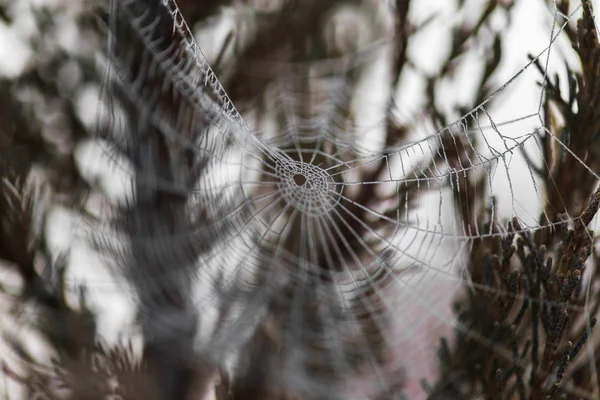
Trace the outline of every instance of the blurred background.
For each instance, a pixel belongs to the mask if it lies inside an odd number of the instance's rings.
[[[509,232],[496,230],[516,215],[522,228],[548,227],[564,214],[575,219],[585,210],[597,184],[597,89],[598,59],[597,34],[580,1],[525,0],[388,1],[380,0],[177,0],[178,4],[204,55],[250,128],[269,144],[283,143],[290,134],[274,110],[297,112],[303,108],[286,103],[318,102],[331,94],[326,78],[344,76],[341,101],[345,105],[335,110],[340,141],[349,141],[357,158],[401,148],[446,130],[501,128],[502,136],[486,134],[479,144],[491,155],[499,153],[509,137],[516,142],[533,132],[541,136],[524,144],[488,182],[470,182],[472,209],[455,214],[476,232],[495,231],[489,243],[483,238],[461,250],[464,264],[449,273],[423,275],[397,311],[400,366],[396,379],[385,392],[357,398],[467,398],[542,398],[563,394],[569,398],[599,398],[595,347],[588,345],[577,363],[565,364],[563,354],[576,356],[590,336],[596,310],[595,255],[587,241],[569,242],[567,231],[549,229],[512,251],[496,239]],[[116,168],[106,142],[97,137],[97,130],[113,117],[103,95],[106,84],[106,3],[75,0],[0,0],[0,170],[3,180],[0,264],[3,340],[0,351],[4,374],[0,386],[8,398],[141,398],[149,395],[140,358],[144,333],[136,326],[137,304],[131,283],[118,277],[89,241],[90,219],[100,219],[113,208],[127,204],[133,171],[125,167]],[[562,259],[568,243],[579,257],[581,274],[587,273],[587,293],[560,289],[560,278],[536,292],[527,278],[526,260],[534,257]],[[267,389],[251,394],[242,384],[246,372],[237,372],[240,388],[230,379],[234,374],[208,369],[183,392],[187,398],[270,398],[303,398],[286,392]],[[560,331],[559,338],[545,333],[537,344],[539,324],[520,322],[546,313],[523,305],[557,300],[580,307],[567,323],[553,324],[553,305],[548,308],[547,332]],[[507,311],[483,311],[475,307],[486,288],[504,288],[495,299],[512,299]],[[423,204],[414,212],[426,220],[437,220],[441,202],[423,197]],[[496,338],[474,344],[459,334],[473,329],[483,338],[500,325],[508,327]],[[293,87],[278,87],[275,76],[297,74],[305,80]],[[444,249],[425,263],[436,266],[455,252]],[[486,264],[511,265],[489,279]],[[315,111],[307,117],[318,123],[325,112]],[[489,312],[491,323],[471,323]],[[595,232],[593,215],[585,223]],[[495,216],[487,213],[493,197]],[[532,166],[543,171],[534,177]],[[575,221],[566,225],[578,232]]]

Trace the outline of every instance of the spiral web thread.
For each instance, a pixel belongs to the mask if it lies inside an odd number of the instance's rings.
[[[114,11],[125,14],[133,31],[145,46],[145,57],[137,74],[127,75],[127,63],[115,49],[112,58],[123,92],[132,106],[149,117],[148,123],[174,148],[196,156],[189,169],[198,168],[198,175],[186,172],[169,179],[136,163],[137,181],[167,188],[175,193],[185,193],[187,227],[151,243],[154,258],[166,255],[193,270],[193,279],[203,290],[187,292],[200,315],[212,308],[228,314],[226,322],[215,324],[197,346],[216,361],[229,352],[242,352],[253,330],[266,321],[275,327],[275,341],[285,349],[277,365],[280,381],[293,391],[317,398],[332,396],[332,387],[369,393],[391,388],[409,361],[399,356],[427,329],[423,321],[432,320],[466,330],[442,308],[457,291],[466,287],[508,293],[473,282],[464,267],[475,241],[504,236],[506,232],[504,217],[517,217],[524,231],[552,230],[565,223],[549,215],[540,222],[534,207],[521,201],[516,192],[527,189],[543,204],[546,198],[534,170],[551,168],[543,158],[535,162],[524,156],[525,166],[515,161],[524,149],[542,152],[542,137],[550,138],[561,151],[575,158],[594,180],[599,175],[581,159],[544,122],[542,112],[543,86],[538,111],[500,123],[494,119],[490,100],[534,70],[534,61],[540,61],[547,75],[552,47],[571,17],[554,10],[554,22],[547,47],[480,105],[442,131],[393,147],[374,149],[360,137],[366,127],[343,120],[356,86],[356,74],[333,74],[315,83],[316,91],[306,90],[301,83],[314,79],[283,68],[273,88],[272,114],[276,129],[251,128],[232,103],[209,65],[173,0],[163,0],[160,5],[172,19],[172,32],[184,40],[165,50],[152,30],[158,20],[135,8],[136,0],[119,2]],[[488,200],[510,192],[509,202],[491,202],[489,229],[481,230],[477,223],[462,223],[459,207],[469,210],[471,205],[453,202],[454,195],[464,193],[466,180],[486,180]],[[172,270],[128,272],[140,297],[170,282],[174,288],[182,286],[177,267]],[[157,93],[147,91],[147,81],[162,74],[182,101],[177,112],[161,108]],[[434,290],[429,283],[439,279],[453,284],[451,292]],[[478,338],[494,352],[511,354],[486,338]],[[316,96],[320,98],[311,110],[302,108],[307,96]],[[125,239],[132,247],[148,238],[131,237]],[[116,145],[130,154],[133,141]],[[409,369],[409,374],[420,375],[419,367]],[[143,197],[143,185],[136,187],[138,197]],[[192,242],[202,243],[186,254]],[[176,162],[172,170],[185,171]],[[128,129],[114,125],[115,131]]]

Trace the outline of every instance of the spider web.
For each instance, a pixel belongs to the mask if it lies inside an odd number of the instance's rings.
[[[562,15],[556,8],[547,47],[480,105],[441,130],[389,146],[376,133],[386,125],[378,116],[365,123],[355,116],[357,91],[369,89],[358,84],[373,52],[384,51],[390,45],[387,39],[347,58],[308,65],[277,64],[268,98],[267,118],[242,117],[214,73],[173,0],[162,0],[155,15],[132,0],[114,3],[111,12],[129,22],[128,30],[144,45],[143,57],[128,59],[125,48],[113,40],[109,52],[121,95],[127,99],[123,109],[134,109],[143,117],[139,122],[113,117],[109,139],[117,151],[130,155],[136,173],[136,199],[150,198],[154,187],[184,198],[186,228],[154,237],[142,234],[153,229],[150,224],[138,226],[137,234],[119,238],[118,245],[134,253],[141,245],[147,260],[166,258],[169,268],[128,270],[124,273],[139,298],[141,311],[152,307],[151,294],[169,287],[183,291],[203,321],[201,337],[196,340],[198,351],[213,360],[237,359],[245,350],[254,331],[268,325],[275,345],[281,349],[273,363],[274,380],[294,393],[313,398],[366,398],[396,386],[402,377],[418,378],[425,374],[423,365],[409,358],[422,356],[431,346],[414,339],[440,325],[467,330],[450,312],[451,299],[467,287],[509,296],[500,289],[474,282],[466,269],[469,253],[476,242],[505,236],[507,219],[516,218],[522,231],[552,230],[566,223],[538,207],[548,201],[535,171],[551,169],[543,155],[543,140],[553,141],[557,150],[575,158],[595,180],[599,177],[545,122],[542,105],[545,87],[541,86],[539,108],[531,112],[512,111],[510,121],[497,118],[491,100],[528,77],[541,80],[533,64],[538,61],[547,75],[554,43],[573,15]],[[165,143],[171,174],[153,169],[147,160],[161,157],[161,150],[147,146],[141,125],[156,132]],[[468,192],[481,180],[489,206],[489,224],[484,230],[477,222],[477,193]],[[142,324],[151,324],[158,338],[178,317],[141,312]],[[175,111],[161,104],[164,93],[151,84],[160,76],[179,104]],[[181,39],[171,43],[153,29],[166,17],[171,18],[172,32],[161,32]],[[512,353],[482,336],[479,340],[495,353]],[[120,31],[122,19],[111,16],[112,32]],[[210,316],[226,314],[225,320],[210,324]],[[184,269],[194,285],[181,281]],[[132,130],[139,136],[133,139],[124,133]],[[103,240],[115,242],[113,233]]]

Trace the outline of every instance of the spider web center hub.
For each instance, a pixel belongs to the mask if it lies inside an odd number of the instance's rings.
[[[339,195],[336,189],[336,183],[332,176],[325,170],[319,167],[306,162],[289,159],[285,159],[277,161],[276,168],[276,172],[279,178],[278,188],[286,202],[300,212],[309,216],[319,216],[329,212],[337,204]]]

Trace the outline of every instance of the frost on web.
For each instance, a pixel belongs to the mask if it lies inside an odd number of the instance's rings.
[[[538,312],[554,313],[551,302],[501,285],[493,274],[512,275],[510,262],[478,255],[501,247],[508,254],[515,234],[540,241],[566,226],[576,226],[599,177],[593,160],[572,150],[567,132],[556,132],[545,102],[556,43],[583,6],[566,15],[556,4],[549,13],[551,25],[544,46],[503,85],[446,127],[406,136],[403,140],[392,139],[385,102],[355,102],[360,95],[377,91],[368,81],[389,72],[377,61],[389,57],[391,45],[385,28],[373,34],[371,44],[332,60],[308,63],[253,63],[257,83],[268,86],[256,112],[249,97],[238,96],[246,109],[240,114],[207,61],[173,0],[164,0],[151,7],[135,0],[113,2],[107,18],[111,36],[108,53],[112,67],[106,97],[116,108],[105,138],[133,166],[135,198],[115,217],[121,242],[104,243],[113,249],[122,271],[138,297],[142,330],[147,341],[162,344],[181,357],[190,348],[220,368],[244,371],[252,348],[261,336],[269,343],[261,359],[261,366],[276,386],[305,398],[370,398],[396,390],[424,374],[423,362],[409,358],[432,347],[414,339],[441,326],[465,333],[470,329],[451,312],[452,299],[464,293],[493,293],[498,302],[541,304]],[[546,82],[533,88],[538,102],[534,109],[511,107],[505,117],[493,101],[507,95],[524,82]],[[567,163],[580,175],[572,178],[581,203],[565,209],[563,183],[553,181],[559,163]],[[511,357],[513,349],[481,335],[473,339],[492,354]],[[485,277],[474,275],[468,266],[476,262],[490,266]]]

